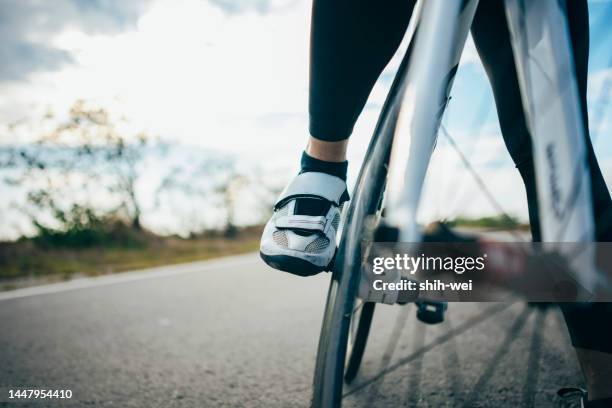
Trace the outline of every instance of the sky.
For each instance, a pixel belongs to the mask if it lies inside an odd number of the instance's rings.
[[[35,134],[30,126],[14,140],[5,138],[10,124],[33,123],[46,112],[51,111],[61,118],[76,99],[84,99],[104,107],[119,116],[127,118],[133,127],[171,142],[234,155],[244,161],[272,169],[282,183],[294,173],[307,137],[308,63],[310,1],[300,0],[60,0],[45,2],[31,0],[0,0],[0,143],[31,143]],[[527,219],[522,183],[507,154],[500,136],[491,92],[471,39],[466,47],[452,93],[452,99],[443,122],[508,213]],[[612,181],[612,139],[608,136],[612,119],[612,110],[606,108],[611,96],[608,78],[612,78],[612,34],[608,22],[612,16],[612,0],[589,1],[591,21],[591,44],[589,104],[595,146],[608,181]],[[459,214],[478,215],[493,213],[493,208],[471,179],[448,144],[440,140],[433,158],[425,189],[424,218],[452,217]],[[355,177],[377,117],[401,55],[401,50],[378,80],[352,137],[349,155],[351,181]]]

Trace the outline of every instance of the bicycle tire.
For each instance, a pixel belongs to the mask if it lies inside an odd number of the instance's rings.
[[[344,377],[344,381],[348,384],[352,382],[356,376],[360,367],[367,343],[368,338],[375,308],[375,303],[371,302],[364,302],[360,309],[359,314],[356,318],[356,327],[354,336],[351,336],[349,331],[349,342],[348,355]]]
[[[360,277],[361,259],[361,241],[366,225],[366,218],[376,212],[386,183],[388,165],[401,99],[405,85],[403,82],[408,64],[411,48],[409,46],[384,104],[357,180],[346,214],[340,241],[332,272],[318,345],[313,384],[312,407],[337,407],[341,404],[345,362],[350,325]],[[364,348],[367,341],[367,332],[361,340]]]

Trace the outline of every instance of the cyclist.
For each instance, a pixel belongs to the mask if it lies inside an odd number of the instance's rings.
[[[345,183],[347,170],[346,151],[349,136],[375,82],[401,42],[417,0],[389,0],[383,3],[373,0],[314,0],[312,12],[310,63],[309,140],[301,159],[301,170],[285,189],[275,206],[275,210],[263,233],[260,250],[263,260],[274,268],[303,276],[313,275],[326,269],[333,257],[336,247],[335,237],[342,204],[349,199]],[[541,241],[531,141],[522,105],[503,1],[495,0],[480,0],[471,29],[476,47],[492,87],[503,137],[508,150],[525,184],[533,239]],[[585,407],[612,406],[612,303],[562,304],[561,306],[589,388]],[[596,235],[598,241],[612,241],[612,228],[609,223],[612,213],[612,201],[595,156],[588,132],[588,122],[586,98],[589,39],[588,7],[586,0],[568,0],[567,5],[568,21],[586,138],[591,183],[593,209],[596,217]]]

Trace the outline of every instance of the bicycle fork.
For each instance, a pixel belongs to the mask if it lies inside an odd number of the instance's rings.
[[[413,46],[413,62],[405,77],[405,93],[402,101],[391,154],[390,169],[386,210],[387,214],[386,225],[398,229],[398,237],[400,242],[420,242],[421,233],[417,225],[416,218],[426,172],[431,158],[442,116],[476,9],[479,0],[428,0],[422,3]]]
[[[416,217],[424,179],[437,138],[437,134],[459,63],[460,58],[479,0],[420,0],[415,9],[418,21],[412,40],[412,63],[402,79],[403,96],[400,101],[398,122],[395,128],[390,161],[390,171],[388,179],[384,221],[378,228],[375,241],[418,243],[422,237],[416,221]],[[446,302],[417,301],[417,317],[427,323],[437,323],[443,320]],[[397,290],[384,296],[384,303],[404,303]],[[387,281],[399,282],[402,278],[396,270],[395,275],[386,277]]]

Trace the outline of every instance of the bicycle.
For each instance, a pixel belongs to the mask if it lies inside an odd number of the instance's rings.
[[[416,219],[423,183],[464,45],[479,0],[418,0],[407,33],[409,44],[383,106],[348,206],[345,210],[340,242],[333,267],[320,336],[314,375],[312,405],[316,407],[332,407],[341,405],[343,381],[351,382],[357,374],[364,353],[376,303],[364,302],[357,297],[361,274],[362,240],[420,242],[421,234]],[[567,22],[560,2],[505,0],[505,6],[524,108],[533,142],[537,189],[541,212],[541,224],[544,242],[590,242],[594,240],[594,220],[592,212],[589,179],[585,156],[584,133],[571,52],[568,45]],[[592,261],[591,266],[576,277],[584,287],[591,288],[595,285],[596,269]],[[561,167],[551,164],[553,159],[557,162],[576,163],[572,166]],[[541,77],[543,73],[548,75],[545,82]],[[550,213],[541,209],[553,209]]]

